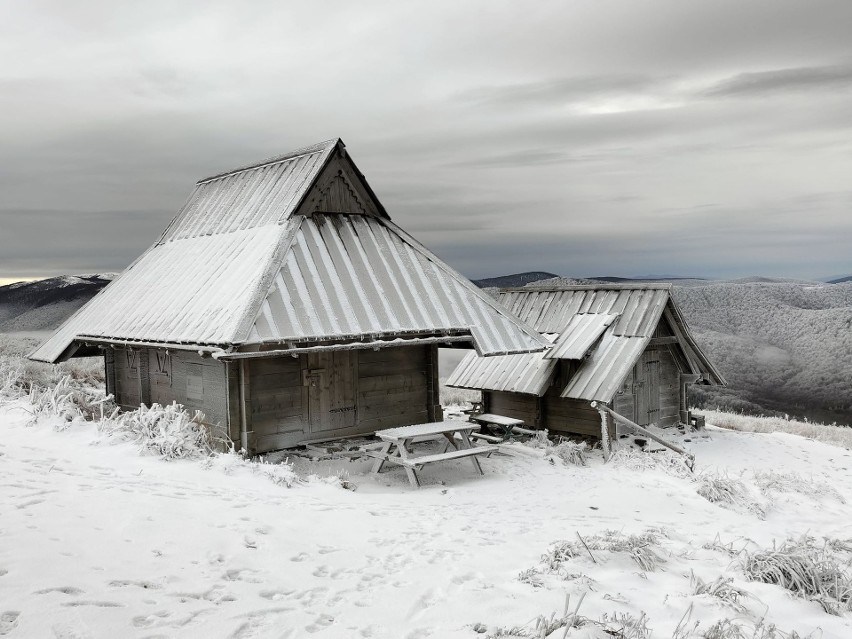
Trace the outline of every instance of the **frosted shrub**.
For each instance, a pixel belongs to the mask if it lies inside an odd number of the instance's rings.
[[[852,610],[852,576],[849,571],[849,562],[841,559],[828,543],[818,547],[813,538],[805,536],[797,540],[788,540],[779,547],[751,552],[745,551],[740,565],[750,580],[779,585],[797,596],[817,602],[830,614],[839,615]]]
[[[657,470],[672,476],[682,478],[691,478],[693,474],[688,465],[685,457],[669,450],[665,450],[652,453],[644,452],[631,446],[618,448],[611,456],[610,463],[615,466],[637,471]]]
[[[660,564],[665,563],[665,559],[655,552],[654,547],[659,545],[659,540],[662,535],[662,531],[650,529],[642,534],[626,535],[616,530],[608,530],[598,535],[594,535],[585,539],[578,536],[578,541],[566,541],[555,543],[541,559],[549,572],[562,572],[562,564],[580,556],[589,556],[593,561],[598,562],[593,551],[601,551],[613,553],[624,553],[631,557],[643,571],[655,571]]]
[[[204,414],[197,410],[192,416],[181,404],[174,403],[165,407],[155,403],[151,407],[141,406],[138,410],[122,413],[116,412],[100,422],[99,431],[108,436],[117,436],[136,443],[145,449],[166,459],[190,458],[210,455],[221,441],[213,437],[211,425],[206,423]]]
[[[766,514],[765,509],[758,501],[743,481],[739,479],[729,477],[724,474],[707,472],[697,478],[698,488],[697,493],[712,503],[730,508],[745,510],[754,514],[760,519],[764,519]]]
[[[554,443],[548,438],[548,431],[546,429],[537,431],[536,434],[522,443],[531,448],[544,450],[544,458],[554,464],[558,460],[565,465],[586,466],[589,447],[586,442],[577,442],[561,437]]]
[[[693,573],[691,576],[692,591],[694,595],[699,596],[704,595],[712,597],[728,605],[738,612],[743,613],[747,610],[743,602],[752,596],[749,593],[733,584],[733,578],[727,578],[720,576],[714,580],[709,582],[704,581]]]
[[[76,420],[91,420],[104,415],[105,407],[110,401],[112,396],[106,396],[102,390],[75,382],[70,376],[66,375],[59,380],[55,385],[43,388],[35,385],[32,386],[27,396],[30,404],[32,416],[30,421],[31,425],[41,418],[58,418],[62,421],[58,428],[63,428]]]
[[[283,462],[277,463],[271,463],[261,460],[257,462],[245,461],[252,466],[252,471],[267,477],[271,481],[277,485],[290,488],[300,479],[295,471],[292,463],[288,459]]]

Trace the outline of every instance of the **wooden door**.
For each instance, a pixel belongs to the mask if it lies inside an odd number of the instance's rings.
[[[356,423],[356,400],[354,356],[352,351],[335,351],[323,353],[309,354],[306,376],[308,389],[310,430],[312,434],[324,435],[354,427]]]
[[[634,387],[636,423],[642,426],[646,426],[659,420],[660,404],[660,390],[659,357],[655,351],[646,351],[642,356],[635,369],[635,380]]]

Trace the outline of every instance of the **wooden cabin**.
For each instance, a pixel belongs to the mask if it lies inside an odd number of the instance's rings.
[[[176,402],[198,411],[251,454],[392,427],[441,420],[437,363],[438,346],[473,346],[482,357],[539,351],[547,346],[540,336],[394,224],[339,140],[332,140],[200,180],[185,204],[156,242],[109,285],[65,323],[29,357],[52,363],[79,356],[104,355],[108,390],[123,409],[135,409],[141,404]]]
[[[651,424],[665,427],[688,422],[687,390],[690,384],[725,384],[724,380],[693,339],[683,317],[670,294],[670,284],[616,284],[610,285],[512,288],[499,291],[500,303],[543,335],[552,345],[544,352],[482,359],[472,352],[461,361],[446,383],[450,386],[482,391],[485,412],[523,419],[528,425],[556,432],[600,437],[602,425],[599,413],[589,405],[597,400],[642,427]]]

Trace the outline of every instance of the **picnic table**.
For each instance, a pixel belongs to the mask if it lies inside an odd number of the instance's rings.
[[[484,414],[474,415],[470,418],[481,424],[496,427],[497,430],[501,432],[502,442],[510,437],[513,432],[528,435],[534,435],[535,431],[523,428],[525,422],[522,420],[489,413],[482,413]]]
[[[471,433],[479,429],[479,425],[466,422],[445,421],[400,427],[376,431],[375,435],[385,442],[379,450],[366,452],[370,456],[376,458],[372,472],[377,475],[386,463],[403,466],[413,487],[420,487],[420,482],[417,473],[426,464],[467,457],[480,475],[484,474],[476,456],[483,455],[490,456],[498,447],[491,445],[474,447],[470,440]],[[415,439],[419,440],[443,437],[448,441],[443,453],[413,457],[411,445]],[[455,450],[448,450],[452,446]]]

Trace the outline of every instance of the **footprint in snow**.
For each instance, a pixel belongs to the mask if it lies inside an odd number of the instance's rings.
[[[314,621],[314,622],[305,627],[305,630],[311,633],[315,633],[320,631],[326,628],[331,625],[334,621],[333,617],[325,613],[318,616]]]
[[[0,635],[6,635],[12,632],[17,625],[21,613],[18,611],[7,611],[0,614]]]
[[[34,594],[47,594],[55,592],[60,593],[67,595],[79,595],[84,594],[84,590],[76,587],[70,586],[66,586],[62,587],[58,587],[48,588],[36,591]]]
[[[291,557],[290,561],[295,562],[300,562],[304,561],[309,558],[309,557],[308,553],[304,552],[300,552],[300,553],[292,557]]]

